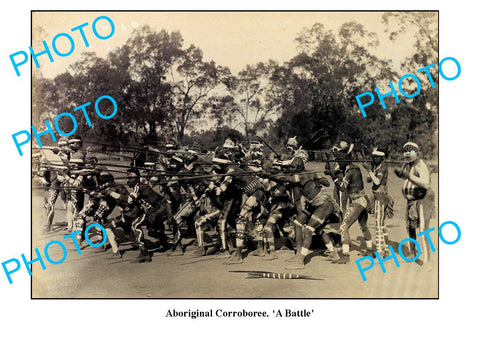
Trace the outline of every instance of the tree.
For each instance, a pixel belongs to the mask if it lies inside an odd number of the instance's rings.
[[[259,131],[267,128],[276,114],[278,105],[275,102],[268,99],[271,94],[271,86],[270,77],[277,64],[272,61],[266,64],[261,62],[255,65],[248,65],[239,73],[237,77],[232,77],[229,83],[229,91],[233,100],[229,113],[230,113],[232,122],[243,126],[245,135],[248,137],[257,134]]]
[[[156,140],[159,133],[164,140],[171,133],[176,112],[174,85],[167,79],[171,66],[185,56],[185,52],[182,48],[183,41],[179,32],[166,33],[166,31],[154,32],[147,25],[135,31],[130,39],[122,46],[114,50],[105,58],[101,58],[92,53],[83,54],[82,59],[71,66],[69,71],[54,78],[51,87],[58,90],[50,98],[53,107],[62,112],[90,101],[92,104],[88,109],[92,114],[94,101],[101,95],[109,95],[115,99],[118,105],[118,112],[113,120],[103,120],[94,114],[90,115],[96,129],[87,129],[83,124],[78,126],[78,132],[84,136],[101,140],[115,138],[124,143],[132,142],[132,135],[135,143],[142,143],[146,140]],[[48,81],[43,86],[49,86]]]
[[[431,69],[431,74],[435,88],[431,86],[425,72],[419,73],[414,71],[432,64],[438,65],[438,13],[434,12],[389,12],[382,15],[383,22],[386,27],[385,32],[389,33],[391,41],[395,41],[402,35],[410,34],[414,38],[414,51],[411,57],[406,59],[402,64],[402,70],[406,73],[415,73],[420,79],[422,84],[420,93],[412,99],[407,99],[394,109],[392,117],[396,119],[406,120],[409,130],[405,134],[405,138],[419,142],[425,154],[432,156],[437,153],[437,142],[435,137],[438,130],[438,94],[439,74]],[[405,81],[405,86],[415,89],[417,85],[412,81],[407,85]]]
[[[390,80],[394,75],[388,62],[381,60],[370,52],[369,47],[378,45],[376,36],[366,31],[362,25],[354,22],[348,22],[343,24],[337,32],[326,30],[323,25],[318,23],[308,29],[304,29],[297,38],[299,54],[283,65],[276,68],[271,77],[275,87],[272,100],[281,104],[281,116],[276,125],[275,132],[279,138],[283,139],[296,134],[301,144],[309,148],[318,148],[334,142],[341,134],[345,134],[352,141],[361,139],[365,133],[366,120],[354,118],[360,116],[355,98],[356,95],[374,87],[374,83],[386,79]]]
[[[166,76],[171,66],[182,54],[182,48],[183,40],[179,32],[168,33],[164,30],[154,33],[147,25],[135,31],[133,36],[118,51],[111,53],[109,57],[118,72],[126,72],[128,76],[125,81],[122,92],[118,94],[122,97],[126,113],[121,117],[123,122],[132,124],[138,132],[142,129],[148,139],[156,139],[158,131],[157,127],[169,126],[168,122],[173,112],[172,91],[172,85],[167,81]],[[162,128],[164,134],[166,129]]]
[[[192,118],[198,117],[204,113],[203,108],[213,90],[223,84],[224,80],[230,76],[230,72],[228,68],[216,65],[214,61],[207,62],[203,61],[203,52],[197,47],[192,45],[185,50],[181,51],[174,63],[169,66],[172,92],[172,118],[178,140],[182,141],[185,134],[185,130]]]

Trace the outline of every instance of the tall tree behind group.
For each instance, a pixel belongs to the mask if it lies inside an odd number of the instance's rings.
[[[278,66],[271,78],[275,88],[270,100],[281,104],[281,115],[272,130],[273,134],[279,141],[293,135],[297,135],[301,144],[308,148],[318,148],[329,145],[341,136],[354,141],[361,140],[368,128],[366,120],[358,113],[355,95],[372,89],[374,83],[386,79],[390,79],[395,75],[388,63],[378,58],[370,52],[369,47],[376,46],[378,41],[375,35],[366,31],[362,25],[354,22],[346,22],[337,31],[327,30],[320,22],[308,29],[304,29],[296,39],[300,53],[282,66]]]
[[[171,93],[172,97],[172,118],[175,134],[179,142],[182,142],[186,129],[193,118],[198,118],[208,112],[204,109],[204,105],[209,102],[209,98],[215,88],[219,87],[223,87],[224,82],[231,76],[229,69],[218,65],[213,61],[207,62],[203,61],[203,52],[197,47],[191,44],[187,49],[183,50],[177,59],[170,66],[169,73],[172,89]]]
[[[270,99],[272,85],[270,77],[277,66],[275,62],[270,60],[268,63],[261,62],[254,65],[247,65],[244,69],[240,71],[236,77],[232,77],[228,89],[232,99],[232,105],[229,112],[231,119],[234,128],[241,126],[247,139],[267,129],[276,118],[278,108],[278,104]]]
[[[86,138],[101,141],[115,140],[124,144],[138,144],[157,139],[182,141],[186,133],[193,130],[197,137],[201,132],[194,124],[197,117],[206,122],[206,128],[216,129],[228,126],[243,132],[247,138],[261,132],[273,143],[283,142],[289,137],[297,135],[300,143],[310,150],[328,147],[340,138],[370,144],[382,144],[398,150],[406,139],[416,139],[430,154],[435,147],[432,138],[437,127],[438,107],[437,90],[424,85],[420,94],[411,100],[403,98],[400,104],[394,103],[392,98],[386,98],[393,103],[385,111],[377,101],[367,108],[368,120],[362,117],[354,97],[366,91],[374,93],[375,86],[399,79],[390,62],[376,57],[375,48],[379,44],[377,36],[355,22],[347,22],[335,30],[327,30],[320,22],[301,31],[296,40],[298,54],[283,64],[271,61],[246,66],[236,75],[232,75],[228,68],[203,59],[203,52],[193,44],[185,48],[180,32],[153,31],[147,25],[136,30],[124,45],[110,52],[106,58],[101,58],[92,53],[87,53],[66,72],[52,79],[46,79],[33,75],[33,119],[40,130],[45,119],[53,120],[57,113],[68,111],[76,115],[79,121],[78,132]],[[394,27],[390,32],[391,40],[414,29],[415,52],[401,64],[406,74],[438,61],[436,15],[429,13],[387,13],[383,17],[387,30]],[[119,110],[114,120],[103,120],[95,115],[93,105],[95,99],[104,94],[112,96],[117,101]],[[88,109],[95,128],[90,128],[84,123],[81,112],[72,112],[73,108],[89,101],[93,104]],[[60,126],[67,132],[72,124],[65,118],[60,121]],[[437,85],[439,75],[432,73]]]
[[[437,139],[438,135],[438,89],[439,79],[438,72],[431,69],[431,75],[436,87],[432,87],[425,73],[416,73],[417,70],[431,64],[438,66],[438,12],[390,12],[383,14],[382,18],[386,28],[384,32],[388,33],[391,41],[396,42],[400,36],[410,34],[412,38],[414,49],[413,55],[402,62],[402,72],[415,74],[421,79],[421,92],[412,99],[402,99],[401,105],[395,107],[391,114],[392,127],[399,131],[409,139],[414,140],[422,145],[422,149],[429,157],[438,153]],[[412,80],[411,85],[414,91],[416,85]],[[404,85],[408,85],[406,81]]]
[[[136,144],[159,139],[182,139],[186,128],[192,118],[201,114],[201,104],[206,101],[212,89],[221,84],[222,77],[230,71],[217,65],[213,62],[203,62],[201,50],[193,46],[183,49],[183,40],[179,32],[152,31],[147,25],[136,30],[124,45],[110,52],[106,58],[100,58],[94,53],[84,53],[82,59],[71,66],[69,70],[51,80],[39,77],[34,81],[34,96],[33,115],[35,123],[40,123],[46,118],[50,118],[61,112],[70,111],[79,119],[78,133],[90,140],[103,141],[111,141],[113,137],[118,142],[124,144]],[[101,95],[110,95],[118,102],[118,115],[112,120],[102,120],[94,114],[93,102]],[[89,101],[93,104],[88,108],[95,130],[83,124],[81,111],[73,112],[73,108]],[[64,131],[71,130],[71,122],[64,119],[59,122]]]

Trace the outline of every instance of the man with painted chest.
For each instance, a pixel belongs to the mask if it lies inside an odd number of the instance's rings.
[[[402,188],[402,192],[407,201],[406,217],[408,237],[416,240],[417,233],[417,229],[421,232],[425,231],[429,222],[432,209],[431,208],[432,196],[428,195],[430,187],[430,172],[427,165],[419,155],[419,146],[413,142],[406,142],[403,147],[403,153],[405,162],[401,169],[394,169],[395,174],[404,180]],[[422,249],[425,249],[424,259],[428,262],[430,257],[425,238],[422,238]],[[410,254],[416,256],[417,250],[414,245],[410,241],[409,246]]]
[[[356,165],[350,162],[350,153],[347,153],[346,161],[342,164],[349,164],[345,168],[342,178],[336,178],[335,184],[341,192],[346,192],[348,200],[348,205],[342,223],[339,228],[339,232],[342,240],[342,251],[343,255],[340,259],[332,261],[332,263],[339,264],[345,264],[350,262],[350,241],[349,228],[357,221],[358,221],[366,243],[366,251],[364,255],[373,255],[373,245],[371,235],[367,225],[368,215],[367,209],[368,201],[364,189],[363,179],[360,168]]]

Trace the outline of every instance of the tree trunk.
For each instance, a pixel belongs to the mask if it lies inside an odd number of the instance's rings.
[[[178,143],[181,144],[182,144],[184,136],[185,124],[181,124],[179,131],[178,139]]]
[[[149,131],[148,138],[152,140],[156,140],[157,136],[156,129],[156,121],[154,120],[152,120],[148,122],[149,124]]]

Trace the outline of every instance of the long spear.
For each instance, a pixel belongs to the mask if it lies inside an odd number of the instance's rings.
[[[257,138],[273,152],[277,157],[281,157],[281,155],[270,146],[265,140],[258,136],[254,136]]]
[[[310,276],[300,274],[284,273],[279,273],[264,271],[253,271],[233,270],[235,271],[230,271],[228,272],[237,273],[247,273],[248,275],[247,279],[261,278],[284,279],[293,279],[314,280],[325,280],[322,278],[314,278]]]

